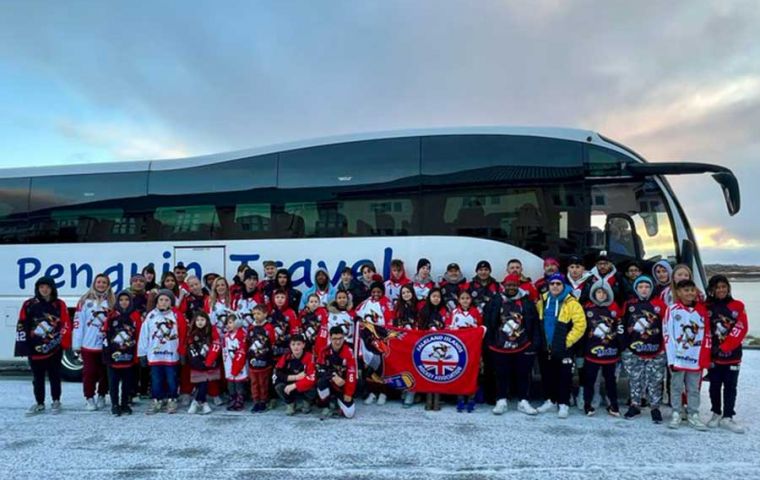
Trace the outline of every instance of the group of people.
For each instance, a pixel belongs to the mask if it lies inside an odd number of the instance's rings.
[[[651,276],[644,274],[644,264],[629,261],[621,274],[603,251],[587,271],[582,258],[574,255],[565,262],[565,274],[556,258],[545,258],[543,276],[534,282],[525,276],[519,259],[508,260],[503,281],[494,279],[489,261],[478,261],[474,278],[466,279],[457,263],[451,263],[437,283],[432,277],[430,261],[421,258],[411,279],[402,260],[391,261],[389,278],[383,279],[370,262],[362,265],[356,279],[351,268],[343,270],[335,286],[326,270],[316,270],[312,287],[303,293],[293,287],[289,272],[272,261],[263,261],[263,278],[251,265],[241,264],[231,282],[216,274],[193,277],[181,263],[158,280],[152,264],[130,279],[130,288],[115,294],[106,275],[96,275],[88,292],[78,302],[73,323],[52,279],[43,276],[35,283],[35,295],[20,308],[15,355],[28,356],[33,374],[35,402],[28,414],[45,412],[45,375],[49,377],[53,412],[60,412],[62,350],[69,348],[81,353],[85,409],[94,411],[105,408],[108,393],[113,415],[130,414],[137,399],[151,399],[146,413],[177,412],[179,402],[189,403],[188,413],[210,414],[214,405],[241,412],[250,397],[253,413],[267,411],[283,401],[288,415],[321,407],[321,417],[354,417],[356,396],[364,397],[364,404],[384,404],[392,393],[382,382],[382,371],[366,362],[359,326],[368,323],[393,329],[452,330],[485,326],[482,381],[495,383],[495,415],[506,413],[510,394],[517,402],[517,411],[530,415],[553,412],[566,419],[572,399],[590,417],[605,399],[608,415],[621,416],[617,387],[619,364],[627,374],[630,393],[624,418],[634,419],[648,406],[653,423],[662,423],[663,391],[667,391],[672,414],[667,426],[677,429],[683,421],[699,431],[715,426],[742,433],[743,427],[733,419],[743,339],[749,328],[743,303],[732,297],[730,281],[720,274],[710,278],[706,295],[698,289],[688,266],[659,261],[651,267]],[[707,369],[713,416],[705,424],[699,414],[701,381]],[[545,401],[535,408],[529,400],[535,362],[539,368]],[[456,411],[474,411],[475,396],[456,398]],[[440,394],[425,394],[425,409],[440,410]],[[402,391],[402,406],[414,406],[415,391]],[[581,388],[573,396],[574,374]]]

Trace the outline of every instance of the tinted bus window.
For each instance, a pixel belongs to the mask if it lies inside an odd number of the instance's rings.
[[[277,164],[277,154],[272,154],[195,167],[172,170],[154,170],[150,172],[149,194],[160,195],[170,195],[246,191],[254,188],[271,187],[276,186]]]
[[[0,243],[19,243],[25,240],[27,229],[27,219],[29,196],[29,192],[30,178],[11,178],[9,179],[0,179]]]
[[[481,135],[422,136],[422,175],[437,175],[454,174],[471,170],[496,168],[504,172],[500,167],[531,167],[528,169],[522,168],[506,172],[520,179],[545,179],[572,174],[582,177],[582,144],[573,141],[527,136]]]
[[[626,162],[632,162],[631,158],[618,152],[605,148],[592,145],[587,146],[587,164],[586,171],[588,176],[615,176],[621,174],[621,163]]]
[[[419,139],[415,137],[356,142],[308,148],[281,153],[279,161],[278,188],[319,187],[337,186],[342,187],[371,184],[378,184],[403,180],[416,179],[419,175]]]
[[[30,225],[29,240],[35,242],[71,242],[139,240],[144,238],[144,215],[134,209],[133,205],[145,196],[147,185],[147,172],[130,172],[128,173],[114,173],[36,177],[31,180],[30,211]]]

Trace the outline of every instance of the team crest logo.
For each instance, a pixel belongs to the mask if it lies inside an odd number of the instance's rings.
[[[425,335],[415,345],[413,351],[413,362],[418,373],[427,380],[437,383],[449,383],[460,377],[464,372],[467,362],[467,350],[464,344],[455,336],[443,333]]]

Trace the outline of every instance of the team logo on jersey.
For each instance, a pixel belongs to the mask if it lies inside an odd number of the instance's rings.
[[[428,334],[418,340],[413,349],[413,362],[418,373],[429,381],[437,383],[449,383],[460,377],[464,372],[467,362],[467,350],[464,344],[455,336],[445,333]]]

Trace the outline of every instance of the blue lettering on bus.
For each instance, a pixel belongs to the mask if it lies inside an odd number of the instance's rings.
[[[166,273],[172,270],[171,264],[168,262],[164,262],[162,268],[162,273]],[[170,251],[164,251],[162,255],[164,259],[168,259],[172,257],[170,256],[172,255]]]
[[[69,287],[85,289],[90,287],[95,273],[92,265],[88,263],[70,263],[68,275],[65,267],[58,263],[53,263],[44,270],[44,275],[52,277],[59,288],[66,285],[66,279],[70,280]],[[292,280],[293,286],[303,285],[309,289],[313,286],[312,264],[330,271],[325,260],[313,260],[309,257],[296,261],[288,267]],[[22,257],[17,260],[18,270],[18,287],[24,290],[40,276],[43,271],[42,261],[38,258],[32,257]],[[117,263],[106,268],[103,272],[111,278],[112,288],[116,292],[126,287],[130,277],[141,272],[140,266],[134,262],[130,262],[128,276],[124,263]],[[379,269],[386,278],[390,271],[390,263],[393,257],[393,250],[390,246],[383,249],[383,264]],[[256,261],[262,257],[258,254],[231,254],[228,259],[232,262],[246,263]],[[339,260],[331,278],[332,285],[336,285],[340,280],[341,271],[350,263],[345,260]],[[361,275],[359,270],[362,265],[374,262],[365,258],[353,262],[351,267],[357,277]],[[191,262],[187,264],[188,271],[193,270],[196,276],[202,278],[203,272],[202,265],[197,262]],[[161,255],[167,259],[171,257],[171,252],[165,250]],[[163,272],[169,271],[170,263],[164,263]],[[284,261],[276,260],[278,268],[285,266]]]

